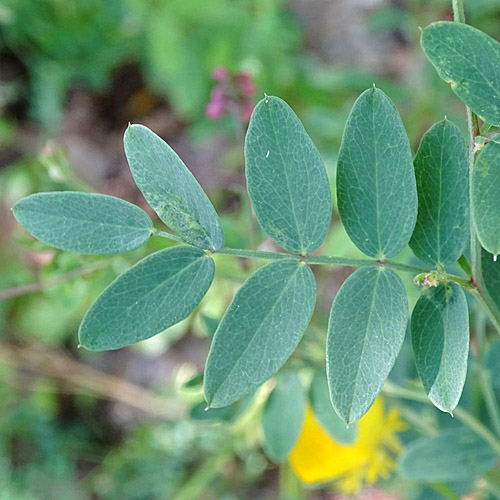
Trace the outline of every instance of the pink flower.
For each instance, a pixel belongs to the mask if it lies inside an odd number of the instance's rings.
[[[226,114],[226,110],[223,102],[211,101],[206,105],[205,114],[207,118],[214,120],[220,120]]]
[[[229,73],[226,67],[219,66],[215,68],[214,68],[212,72],[212,79],[218,82],[221,83],[227,80],[229,76]]]
[[[256,92],[256,88],[254,82],[252,78],[249,74],[241,73],[236,76],[236,81],[242,94],[248,97],[253,96]]]

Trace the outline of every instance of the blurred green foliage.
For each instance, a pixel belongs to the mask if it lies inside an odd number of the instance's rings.
[[[158,1],[154,0],[74,0],[70,2],[55,0],[5,0],[0,18],[0,26],[4,47],[16,55],[26,66],[30,81],[29,100],[31,114],[51,131],[58,130],[66,93],[73,85],[83,85],[99,92],[104,91],[115,71],[125,62],[139,64],[149,87],[156,92],[167,97],[177,113],[187,119],[200,118],[211,86],[210,73],[215,66],[222,65],[232,69],[244,69],[255,75],[262,87],[278,93],[295,78],[294,52],[299,48],[300,37],[297,24],[289,14],[284,0],[244,0],[236,2],[229,0]]]

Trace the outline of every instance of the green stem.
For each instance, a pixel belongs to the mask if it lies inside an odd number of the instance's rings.
[[[482,475],[482,477],[486,483],[486,487],[487,491],[491,493],[491,495],[500,500],[500,482],[498,476],[497,470],[493,470]]]
[[[202,495],[206,489],[214,479],[222,468],[232,457],[232,447],[227,447],[217,454],[207,459],[189,478],[183,485],[177,493],[171,500],[196,500],[203,497]]]
[[[455,276],[456,275],[447,274],[445,278],[449,281],[455,282],[466,290],[473,294],[477,293],[477,288],[468,280]]]
[[[496,330],[500,333],[500,321],[495,312],[494,307],[491,307],[489,303],[481,293],[476,289],[475,292],[472,292],[475,297],[481,305],[488,315],[488,316]]]
[[[242,249],[238,249],[228,248],[224,247],[213,252],[216,254],[230,255],[239,257],[252,258],[267,260],[279,260],[289,258],[294,258],[298,260],[302,257],[294,254],[281,253],[264,251],[258,251]]]
[[[475,158],[475,137],[480,134],[480,129],[477,115],[471,111],[469,107],[465,106],[466,111],[469,141],[469,213],[472,214],[472,195],[471,191],[472,183],[472,176]],[[480,250],[477,239],[476,231],[471,218],[470,227],[470,241],[471,263],[471,271],[474,283],[477,281],[477,272],[479,268]],[[452,0],[453,13],[455,22],[460,23],[465,23],[465,18],[463,0]]]
[[[8,289],[0,290],[0,301],[11,299],[20,296],[41,291],[57,285],[97,271],[109,266],[109,261],[99,261],[87,266],[73,270],[61,275],[55,276],[44,281],[31,283]]]
[[[306,492],[301,482],[292,470],[288,460],[279,465],[279,499],[292,498],[295,500],[306,500]]]
[[[185,243],[185,241],[179,237],[173,234],[166,231],[159,230],[155,228],[151,228],[151,234],[154,236],[160,236],[177,242],[184,243]]]
[[[354,259],[331,256],[307,255],[304,256],[296,254],[278,252],[258,251],[242,249],[222,248],[213,253],[249,258],[254,258],[268,260],[294,259],[301,260],[310,264],[360,267],[367,266],[382,266],[406,272],[415,273],[427,272],[423,268],[402,264],[390,261],[380,261],[369,259]]]
[[[493,427],[497,436],[500,437],[500,410],[493,389],[491,382],[491,378],[489,374],[484,368],[483,366],[480,366],[479,373],[479,380],[485,403],[487,410],[492,422]]]
[[[454,21],[457,22],[461,23],[465,23],[465,15],[464,11],[463,2],[462,0],[452,0],[453,13]]]
[[[491,446],[492,449],[500,455],[500,441],[487,427],[465,410],[459,407],[457,407],[454,412],[454,416]],[[383,393],[389,396],[401,398],[428,404],[432,404],[431,402],[423,392],[416,390],[404,388],[390,382],[386,382],[383,388]]]
[[[461,500],[461,497],[454,492],[449,486],[443,483],[431,483],[430,486],[436,491],[445,497],[450,500]]]
[[[475,227],[472,220],[472,180],[475,158],[475,139],[478,126],[477,117],[470,109],[470,108],[466,106],[467,121],[469,137],[469,213],[471,214],[470,225],[470,242],[471,264],[471,273],[474,281],[477,282],[477,277],[480,264],[480,249],[477,238]]]

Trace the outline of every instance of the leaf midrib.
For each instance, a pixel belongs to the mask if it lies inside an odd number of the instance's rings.
[[[201,255],[198,258],[183,268],[179,271],[157,285],[152,289],[146,293],[142,295],[140,299],[133,305],[134,309],[136,307],[152,294],[175,278],[176,279],[191,267],[196,264],[199,264],[199,260],[207,257]],[[107,321],[101,324],[98,329],[92,331],[97,333],[101,332],[122,313],[114,315]],[[103,292],[103,294],[110,289],[113,284],[111,284],[109,288]]]
[[[293,218],[295,225],[296,233],[298,237],[300,245],[300,252],[305,251],[303,237],[302,233],[299,230],[299,223],[298,223],[294,200],[291,194],[290,185],[287,169],[280,143],[277,133],[277,129],[275,125],[273,114],[269,107],[269,103],[264,103],[264,105],[268,107],[267,111],[270,118],[271,126],[273,132],[276,145],[280,156],[284,174],[286,182],[287,193],[290,203],[292,210]]]
[[[374,284],[373,288],[373,292],[368,316],[367,315],[366,325],[364,329],[365,333],[362,346],[361,352],[358,361],[356,371],[356,375],[354,381],[354,390],[350,399],[348,417],[349,415],[349,424],[352,410],[352,403],[354,399],[354,396],[357,391],[358,387],[358,380],[360,372],[360,367],[366,347],[367,342],[367,338],[368,326],[370,325],[375,301],[378,284],[382,272],[377,269],[377,273]]]
[[[237,367],[239,363],[248,350],[260,331],[263,325],[274,310],[276,306],[280,301],[283,295],[294,278],[301,268],[298,264],[296,269],[287,281],[282,290],[275,301],[273,305],[265,316],[262,320],[260,324],[255,330],[241,354],[231,368],[222,379],[220,383],[218,388],[208,402],[209,407],[217,394],[222,388],[222,387],[227,381]],[[291,260],[290,262],[295,262]],[[223,323],[221,323],[222,328]]]
[[[122,224],[108,223],[110,222],[93,221],[88,219],[84,219],[74,216],[59,215],[45,214],[46,219],[53,219],[58,220],[58,219],[74,221],[78,222],[92,225],[94,227],[100,226],[133,229],[150,230],[150,224],[146,225]],[[39,214],[41,213],[37,211],[32,209],[22,209],[26,212],[30,212]]]

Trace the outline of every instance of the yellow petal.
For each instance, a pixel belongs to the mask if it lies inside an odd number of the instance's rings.
[[[297,475],[303,482],[310,484],[323,482],[337,478],[355,468],[361,467],[368,460],[368,455],[361,450],[355,444],[347,446],[335,443],[316,421],[309,407],[306,412],[303,430],[290,456],[290,464]]]
[[[320,425],[316,420],[311,409],[307,408],[301,434],[289,458],[291,466],[297,475],[304,483],[311,484],[339,479],[339,489],[348,493],[355,492],[365,482],[374,482],[378,477],[387,475],[394,467],[394,462],[386,451],[398,451],[401,446],[395,433],[404,428],[397,412],[392,409],[387,415],[384,410],[381,398],[377,398],[371,408],[358,423],[358,431],[356,441],[348,446],[336,442]]]

